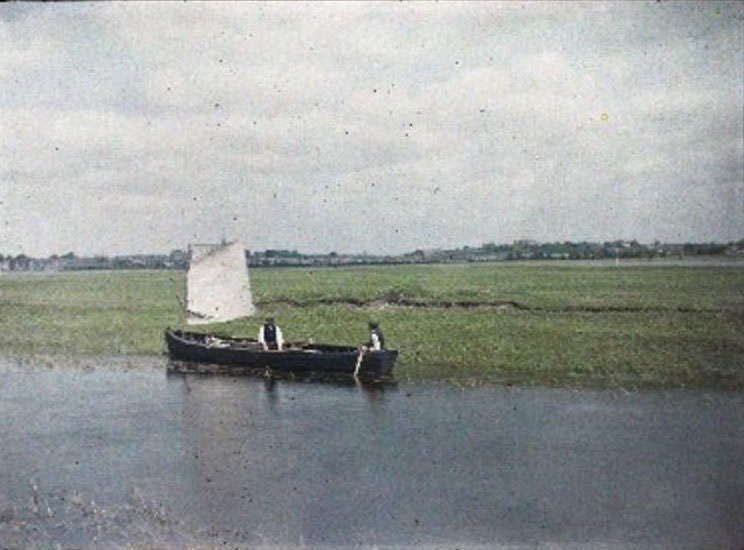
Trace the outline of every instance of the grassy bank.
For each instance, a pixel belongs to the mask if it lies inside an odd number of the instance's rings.
[[[742,391],[744,379],[744,269],[733,267],[590,267],[561,264],[547,266],[492,264],[468,265],[301,269],[261,269],[252,271],[253,292],[261,312],[256,317],[212,327],[226,333],[254,336],[264,315],[277,317],[291,341],[313,337],[316,341],[355,343],[365,341],[367,319],[379,318],[391,345],[402,350],[396,371],[398,379],[475,378],[520,383],[581,386],[664,387],[707,387]],[[162,354],[162,328],[182,323],[175,293],[183,294],[184,273],[159,271],[122,271],[45,274],[1,274],[0,279],[0,351],[13,354]]]

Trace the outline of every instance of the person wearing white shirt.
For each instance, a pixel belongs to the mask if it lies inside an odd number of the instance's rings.
[[[385,349],[385,340],[384,335],[379,326],[379,321],[369,321],[370,338],[366,347],[370,350],[376,351]]]
[[[264,350],[280,350],[283,348],[284,340],[282,330],[275,322],[274,318],[266,318],[266,320],[259,330],[258,339]]]

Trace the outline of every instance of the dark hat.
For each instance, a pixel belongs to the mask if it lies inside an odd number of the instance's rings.
[[[375,320],[371,320],[370,322],[369,320],[369,327],[372,328],[378,328],[379,326],[379,321]]]

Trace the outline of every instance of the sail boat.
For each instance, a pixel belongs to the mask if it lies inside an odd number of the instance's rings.
[[[165,338],[170,358],[187,364],[171,363],[168,370],[180,372],[226,372],[232,374],[272,371],[312,374],[352,374],[357,377],[382,378],[391,373],[398,354],[396,349],[371,350],[354,346],[292,342],[279,350],[265,350],[257,340],[250,338],[232,338],[221,335],[167,328]],[[222,322],[253,315],[256,309],[253,303],[249,277],[243,244],[237,241],[215,245],[193,245],[189,246],[190,262],[187,278],[186,322],[190,325]]]

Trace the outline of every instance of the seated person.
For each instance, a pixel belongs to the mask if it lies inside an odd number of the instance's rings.
[[[370,334],[370,338],[366,346],[370,350],[376,351],[385,349],[385,340],[384,335],[379,326],[379,321],[370,321],[369,324]]]
[[[274,318],[266,318],[266,320],[259,330],[258,339],[264,350],[280,350],[283,348],[284,342],[283,334],[281,328],[275,323]]]

